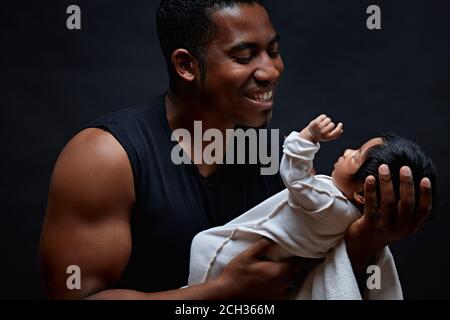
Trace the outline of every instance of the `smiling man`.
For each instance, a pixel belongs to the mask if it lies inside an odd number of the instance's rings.
[[[146,299],[178,299],[283,298],[299,271],[306,270],[313,263],[297,258],[276,262],[268,261],[264,254],[274,245],[264,238],[233,260],[219,277],[206,283],[178,290],[187,283],[190,244],[193,238],[200,231],[229,221],[284,188],[279,175],[261,176],[259,165],[175,164],[171,161],[171,151],[176,144],[170,140],[173,130],[184,129],[193,133],[195,121],[202,121],[203,130],[214,128],[222,132],[240,126],[257,128],[266,125],[271,118],[274,98],[278,81],[283,71],[283,64],[279,50],[279,38],[261,1],[206,1],[162,0],[157,15],[157,24],[161,47],[167,62],[170,81],[168,92],[147,105],[113,113],[89,124],[68,143],[57,160],[51,182],[47,211],[42,233],[40,253],[46,287],[50,297],[61,298]],[[417,229],[430,210],[430,187],[426,179],[422,185],[422,201],[415,212],[410,174],[402,174],[403,196],[398,214],[409,215],[401,226],[391,226],[389,220],[375,218],[379,213],[374,201],[368,203],[364,217],[353,224],[346,238],[349,254],[357,276],[381,248]],[[381,216],[397,215],[397,204],[394,199],[388,172],[381,175],[382,199]],[[69,290],[66,285],[67,269],[72,264],[81,268],[81,290]],[[370,178],[366,187],[368,194],[376,194]],[[184,150],[192,150],[191,156],[197,150],[179,141]]]
[[[206,104],[217,110],[216,114],[224,116],[220,126],[232,128],[238,124],[253,127],[259,127],[266,124],[271,118],[274,97],[276,88],[284,67],[279,50],[278,36],[271,23],[267,13],[262,6],[253,4],[241,6],[225,7],[212,15],[217,29],[215,38],[209,42],[206,60],[207,71],[203,79],[198,79],[198,86]]]

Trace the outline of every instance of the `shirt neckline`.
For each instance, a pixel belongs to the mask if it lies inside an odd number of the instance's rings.
[[[226,165],[219,165],[218,169],[209,176],[205,176],[200,173],[199,169],[196,164],[190,163],[192,164],[183,164],[179,165],[190,169],[196,175],[198,179],[208,184],[213,184],[219,182],[215,180],[219,180],[222,173],[226,171]],[[161,122],[162,122],[167,134],[167,139],[169,139],[172,148],[178,145],[175,141],[172,140],[172,130],[169,124],[165,102],[166,100],[167,92],[158,97],[157,100],[159,108],[161,108]]]

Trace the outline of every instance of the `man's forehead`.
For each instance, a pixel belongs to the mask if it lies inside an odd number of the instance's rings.
[[[266,41],[273,38],[276,34],[266,10],[260,4],[237,4],[214,12],[212,16],[217,29],[217,33],[213,42],[232,45],[241,42],[253,42]]]

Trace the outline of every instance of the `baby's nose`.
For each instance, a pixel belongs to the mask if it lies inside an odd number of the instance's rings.
[[[346,149],[344,153],[344,158],[348,157],[352,150],[350,149]]]

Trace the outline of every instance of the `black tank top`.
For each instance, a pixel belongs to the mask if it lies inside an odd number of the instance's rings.
[[[280,176],[261,176],[259,165],[223,165],[212,175],[208,177],[202,176],[195,165],[174,165],[171,159],[171,152],[176,144],[171,139],[171,132],[166,115],[164,94],[148,105],[119,111],[105,116],[89,124],[85,128],[101,128],[111,133],[125,149],[132,167],[136,197],[136,203],[131,215],[132,251],[126,270],[115,287],[148,292],[153,292],[179,288],[187,284],[189,269],[189,258],[191,241],[196,234],[202,230],[226,223],[284,188]]]

